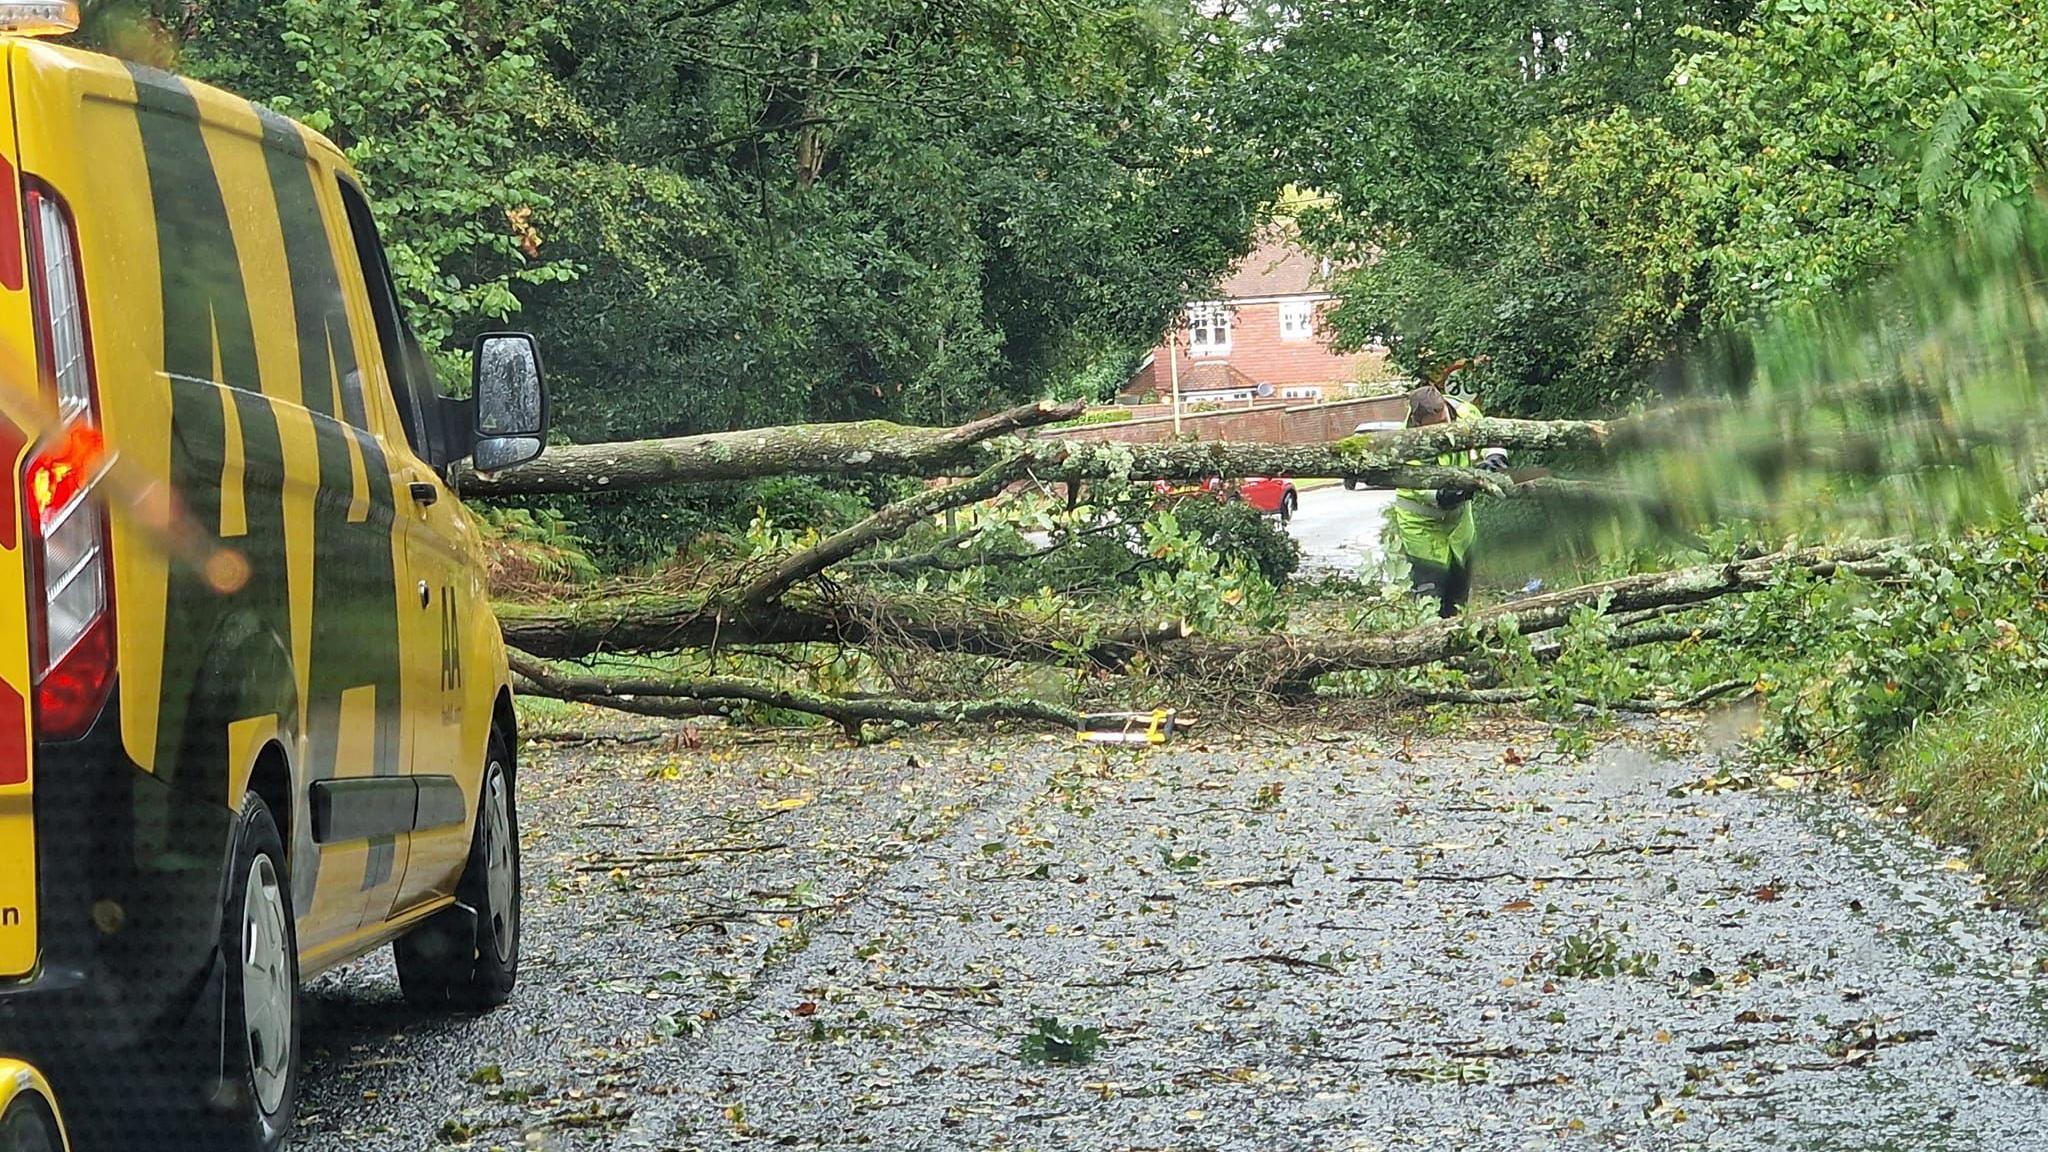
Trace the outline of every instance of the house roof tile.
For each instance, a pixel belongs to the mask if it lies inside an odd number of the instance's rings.
[[[1231,300],[1276,296],[1318,294],[1327,291],[1322,261],[1302,248],[1289,236],[1270,231],[1257,248],[1247,255],[1218,287],[1217,298]]]

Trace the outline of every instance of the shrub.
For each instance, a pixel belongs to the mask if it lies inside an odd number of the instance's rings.
[[[1240,501],[1221,501],[1193,498],[1177,503],[1172,509],[1181,529],[1224,558],[1250,562],[1269,583],[1281,585],[1298,570],[1301,560],[1300,546],[1275,517],[1266,515]]]
[[[485,542],[486,579],[494,595],[508,597],[545,593],[562,585],[595,580],[599,574],[585,540],[576,533],[574,524],[554,508],[542,506],[531,508],[484,508],[472,516]]]

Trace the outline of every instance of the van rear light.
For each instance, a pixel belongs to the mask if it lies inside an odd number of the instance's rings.
[[[33,240],[38,258],[36,264],[41,280],[39,327],[46,342],[46,373],[54,382],[60,418],[66,422],[90,414],[94,398],[83,319],[83,292],[75,251],[75,240],[66,209],[61,202],[34,189],[29,195]]]
[[[72,217],[61,199],[42,184],[30,182],[25,202],[39,359],[45,387],[57,408],[58,426],[43,437],[25,467],[23,478],[25,532],[31,564],[29,608],[36,688],[35,711],[39,737],[71,740],[83,734],[100,712],[113,681],[116,662],[109,539],[105,509],[92,493],[109,457],[99,424],[96,382],[80,260]]]

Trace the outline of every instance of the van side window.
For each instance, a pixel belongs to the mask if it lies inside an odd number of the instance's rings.
[[[432,456],[425,432],[420,393],[422,386],[431,395],[432,382],[419,380],[408,351],[417,344],[399,306],[398,297],[367,200],[351,181],[341,177],[338,181],[373,316],[382,358],[407,440],[416,454],[431,461]]]

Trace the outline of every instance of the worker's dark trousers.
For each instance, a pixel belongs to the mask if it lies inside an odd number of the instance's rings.
[[[1416,595],[1426,598],[1433,597],[1438,600],[1440,618],[1450,618],[1459,614],[1468,602],[1471,589],[1472,555],[1469,549],[1463,556],[1454,557],[1448,566],[1409,557],[1412,588]]]

